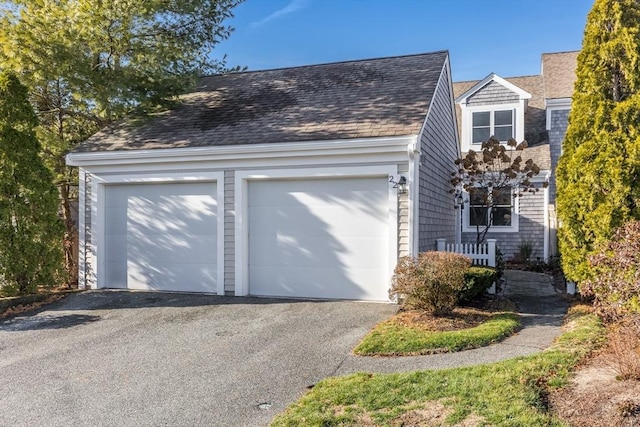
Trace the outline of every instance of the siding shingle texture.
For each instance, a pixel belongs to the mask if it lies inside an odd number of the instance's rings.
[[[451,174],[455,169],[454,162],[459,156],[456,136],[454,111],[451,107],[451,93],[449,83],[448,69],[445,69],[433,99],[432,105],[420,140],[421,160],[419,170],[419,184],[420,188],[419,207],[419,251],[435,250],[436,238],[443,238],[454,241],[456,234],[456,214],[454,208],[453,195],[448,191],[452,188],[450,182]]]
[[[417,135],[420,131],[448,52],[442,51],[425,54],[326,64],[282,69],[228,74],[204,77],[196,90],[181,97],[181,104],[175,109],[157,114],[150,120],[142,124],[121,123],[98,133],[83,143],[76,151],[81,152],[192,147],[226,145]]]

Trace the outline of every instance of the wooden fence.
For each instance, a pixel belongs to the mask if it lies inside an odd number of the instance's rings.
[[[462,243],[458,244],[454,243],[446,243],[446,239],[437,239],[437,251],[444,251],[462,254],[472,259],[472,264],[485,266],[496,267],[496,239],[487,239],[486,243],[482,244],[476,244]],[[488,291],[490,295],[496,293],[496,284],[494,283]]]

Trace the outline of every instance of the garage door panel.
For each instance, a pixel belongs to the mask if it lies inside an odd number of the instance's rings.
[[[217,216],[216,183],[128,184],[106,187],[105,262],[107,287],[122,287],[134,289],[149,289],[196,292],[215,292],[217,279]]]
[[[373,188],[370,184],[371,178],[347,178],[349,182],[347,186],[340,187],[339,183],[344,183],[345,179],[274,180],[264,181],[270,185],[286,187],[284,192],[277,194],[270,192],[256,192],[252,194],[251,205],[256,207],[260,206],[281,207],[299,206],[301,203],[307,206],[324,206],[328,204],[335,205],[351,206],[355,204],[368,205],[374,201],[388,201],[388,188],[380,186]],[[389,180],[382,177],[375,179],[387,185]],[[333,183],[330,194],[326,192],[327,184]],[[255,182],[260,186],[260,182]]]
[[[360,209],[351,209],[346,207],[324,206],[309,207],[301,206],[293,207],[264,207],[252,208],[252,214],[256,217],[252,222],[252,235],[259,236],[267,234],[273,236],[274,230],[270,225],[278,221],[281,225],[277,231],[282,235],[298,236],[302,235],[309,236],[325,236],[329,234],[344,236],[359,236],[366,235],[369,230],[385,227],[388,220],[388,211],[376,206],[368,207],[364,212]],[[341,218],[341,221],[328,221],[327,218]]]
[[[148,235],[129,240],[127,250],[129,258],[133,257],[152,260],[157,262],[182,263],[206,263],[210,261],[213,252],[211,248],[216,246],[216,236],[181,235],[174,232],[170,234],[160,234]]]
[[[108,281],[107,283],[109,288],[120,288],[127,289],[127,263],[126,259],[118,261],[109,261],[105,262],[105,267],[107,272]]]
[[[355,299],[384,301],[388,299],[388,289],[383,286],[370,286],[380,282],[380,277],[385,277],[386,273],[383,269],[361,269],[357,268],[351,269],[347,274],[334,268],[306,267],[295,267],[284,269],[277,267],[256,267],[251,270],[252,277],[251,288],[254,295],[292,297],[323,298],[342,299]],[[303,282],[299,281],[301,276],[307,277]]]
[[[118,235],[122,235],[126,234],[127,224],[127,211],[126,207],[111,207],[107,206],[105,210],[105,226],[109,233],[110,234]],[[108,203],[112,200],[107,199],[107,203]]]
[[[108,236],[108,244],[106,245],[105,258],[107,261],[107,263],[113,262],[117,262],[126,263],[128,254],[127,249],[127,235],[112,235],[114,234]],[[109,269],[106,271],[110,272],[113,271]]]
[[[129,261],[127,266],[129,283],[134,282],[136,285],[135,289],[169,291],[208,292],[214,292],[216,287],[212,288],[210,284],[216,280],[216,268],[210,264],[186,263],[166,263],[162,265],[155,263],[151,265],[135,261]]]
[[[249,182],[249,292],[256,295],[381,300],[388,301],[389,219],[389,189],[386,177],[373,178],[356,178]]]
[[[380,251],[371,251],[372,247],[378,247],[386,245],[388,241],[386,238],[353,238],[345,237],[333,243],[334,247],[329,250],[315,251],[307,248],[318,248],[326,245],[329,237],[325,236],[318,237],[308,236],[291,237],[287,238],[280,236],[275,245],[272,238],[252,237],[249,256],[253,261],[251,266],[275,266],[283,264],[301,266],[335,267],[349,264],[353,257],[359,254],[369,254],[369,256],[362,256],[357,265],[367,268],[377,268],[382,265],[386,265],[387,259],[385,254],[377,253]]]
[[[199,197],[175,195],[171,197],[163,197],[150,199],[137,197],[131,197],[128,208],[129,228],[134,227],[142,233],[169,233],[175,231],[186,234],[214,234],[216,224],[210,221],[210,212],[214,212],[217,206],[213,195],[207,196],[203,195]]]

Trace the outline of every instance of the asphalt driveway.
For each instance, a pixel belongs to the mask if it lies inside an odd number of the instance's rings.
[[[353,347],[374,324],[396,311],[394,305],[337,301],[324,302],[222,297],[197,295],[133,292],[87,292],[70,296],[35,314],[0,321],[0,425],[27,426],[127,426],[156,425],[258,426],[267,425],[271,419],[318,381],[337,372]]]

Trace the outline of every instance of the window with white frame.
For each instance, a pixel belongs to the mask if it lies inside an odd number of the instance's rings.
[[[500,142],[506,142],[515,136],[514,129],[514,109],[507,110],[477,111],[472,113],[472,144],[480,144],[488,140],[491,136],[495,136]]]
[[[490,195],[487,188],[478,188],[474,189],[469,192],[469,204],[468,227],[484,227],[488,225],[498,228],[512,228],[514,225],[514,200],[511,187],[494,188]]]

